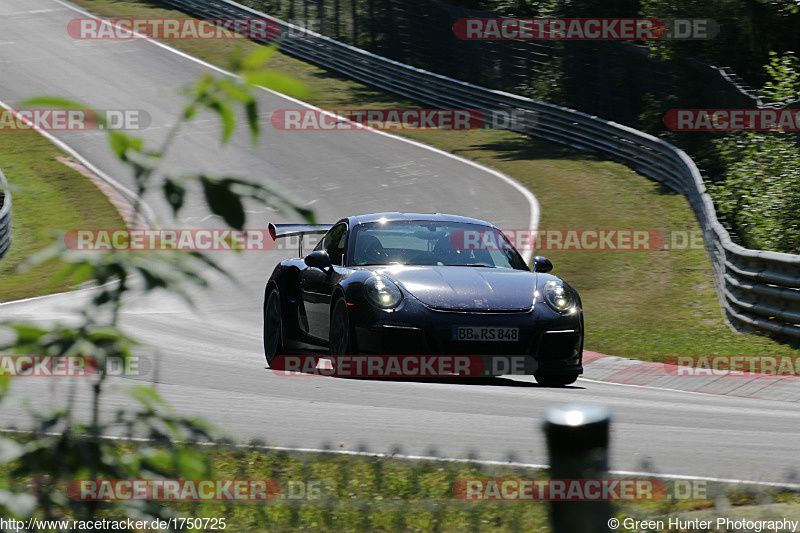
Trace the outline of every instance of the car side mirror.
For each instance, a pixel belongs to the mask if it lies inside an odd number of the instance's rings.
[[[310,267],[319,269],[326,272],[332,267],[332,262],[327,252],[323,250],[319,250],[310,252],[304,259],[304,263]]]
[[[533,259],[533,272],[547,273],[553,270],[553,265],[551,261],[546,258],[542,256],[535,256]]]

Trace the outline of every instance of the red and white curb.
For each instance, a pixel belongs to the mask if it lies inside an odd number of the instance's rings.
[[[149,225],[143,216],[135,211],[134,206],[131,201],[114,187],[98,176],[83,164],[70,157],[57,156],[56,160],[79,172],[90,180],[97,186],[99,190],[105,194],[124,220],[128,229],[149,229]]]
[[[800,376],[792,375],[772,375],[744,372],[719,375],[680,375],[678,369],[683,367],[663,363],[649,362],[606,355],[594,352],[583,351],[584,372],[582,377],[598,381],[673,390],[750,398],[800,402]]]

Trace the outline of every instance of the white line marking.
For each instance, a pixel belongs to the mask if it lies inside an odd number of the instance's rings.
[[[303,453],[324,453],[344,455],[401,459],[406,460],[451,462],[544,469],[548,469],[549,465],[544,464],[507,461],[473,459],[415,455],[335,449],[302,448],[264,445],[237,444],[189,441],[175,441],[205,446],[232,446],[236,448],[252,448],[266,450],[298,452]],[[703,476],[699,476],[620,470],[609,470],[610,474],[624,476],[649,477],[665,479],[701,481],[759,486],[764,486],[800,490],[800,484],[791,483],[773,482]],[[137,437],[125,437],[101,435],[103,439],[115,441],[140,442],[153,442],[152,439]],[[0,432],[27,434],[31,432],[21,430],[3,429]],[[45,432],[51,436],[62,436],[56,432]]]
[[[38,9],[40,10],[22,11],[20,12],[4,13],[3,16],[10,17],[8,16],[23,15],[36,14],[49,13],[51,12],[62,11],[57,9]]]
[[[38,296],[31,297],[13,301],[5,302],[0,302],[0,306],[4,306],[8,305],[28,302],[48,298],[54,297],[66,294],[72,294],[85,291],[91,291],[99,289],[110,285],[118,282],[112,281],[105,284],[97,286],[89,287],[68,291],[61,292]]]
[[[695,391],[691,391],[662,387],[624,383],[609,381],[605,381],[582,377],[579,377],[578,380],[601,384],[613,385],[618,386],[640,388],[670,392],[675,392],[698,395],[720,397],[724,397],[736,399],[774,401],[783,401],[781,400],[755,397],[722,393]]]

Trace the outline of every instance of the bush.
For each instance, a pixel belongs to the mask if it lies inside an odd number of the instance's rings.
[[[724,182],[709,187],[712,195],[717,200],[719,208],[740,235],[747,247],[792,253],[800,253],[800,169],[797,164],[798,147],[789,134],[773,132],[760,133],[735,133],[714,142],[727,166]]]

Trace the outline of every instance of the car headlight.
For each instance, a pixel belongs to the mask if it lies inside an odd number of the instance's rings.
[[[396,307],[402,299],[402,294],[399,288],[391,281],[379,276],[372,276],[364,284],[364,289],[368,300],[376,306],[384,309],[388,309]]]
[[[559,281],[548,281],[544,288],[544,299],[551,308],[557,312],[562,313],[570,311],[574,304],[574,298],[571,291]]]

